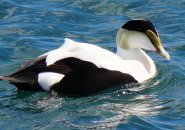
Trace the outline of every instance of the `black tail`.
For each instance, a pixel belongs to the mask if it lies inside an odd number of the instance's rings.
[[[6,76],[0,76],[0,80],[4,80],[8,81],[12,83],[20,83],[25,82],[18,79],[12,77]]]
[[[42,56],[44,57],[40,57],[28,62],[29,63],[24,64],[18,71],[8,76],[0,76],[0,80],[5,80],[10,82],[10,83],[15,85],[18,89],[27,90],[36,91],[40,90],[43,91],[39,84],[38,83],[38,74],[43,71],[48,70],[48,66],[47,68],[45,61],[46,56]],[[57,67],[59,68],[61,68],[62,67]],[[52,67],[55,68],[57,68],[56,67]]]
[[[16,77],[12,76],[0,76],[0,80],[5,80],[10,82],[10,83],[15,85],[18,89],[22,90],[37,91],[43,91],[41,87],[39,87],[39,86],[36,79],[35,78],[38,76],[34,76],[32,75],[29,77],[27,78],[20,77],[18,76],[19,77],[14,76]],[[34,79],[32,80],[32,78]],[[31,78],[30,77],[33,77]]]

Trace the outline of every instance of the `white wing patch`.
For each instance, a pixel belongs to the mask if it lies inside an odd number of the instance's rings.
[[[38,82],[40,86],[41,86],[43,90],[48,91],[49,91],[51,86],[61,81],[62,79],[65,75],[57,73],[51,72],[41,72],[43,73],[39,73],[38,78]]]

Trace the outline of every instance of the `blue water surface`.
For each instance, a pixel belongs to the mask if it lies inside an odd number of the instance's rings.
[[[114,52],[116,51],[115,37],[117,31],[120,26],[127,21],[133,19],[146,19],[151,20],[158,30],[164,46],[171,56],[171,60],[167,61],[156,54],[152,52],[148,52],[156,63],[158,70],[158,75],[154,78],[141,85],[137,85],[123,89],[108,91],[86,97],[79,98],[67,97],[53,97],[50,93],[40,92],[33,92],[19,91],[12,85],[5,81],[0,81],[0,129],[5,130],[14,130],[22,129],[26,130],[33,129],[55,130],[64,129],[74,130],[87,129],[92,129],[141,130],[155,130],[159,129],[164,130],[172,129],[185,130],[185,4],[184,0],[128,0],[50,0],[0,0],[0,75],[7,75],[15,72],[20,65],[29,60],[41,54],[58,47],[63,43],[65,36],[80,42],[88,42],[108,49]]]

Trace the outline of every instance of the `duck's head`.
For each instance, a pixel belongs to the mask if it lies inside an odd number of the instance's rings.
[[[170,59],[170,55],[166,52],[162,44],[161,43],[159,36],[155,28],[151,22],[147,20],[133,20],[126,22],[118,31],[116,38],[117,46],[125,50],[140,48],[157,52],[159,54],[163,57],[168,60]]]

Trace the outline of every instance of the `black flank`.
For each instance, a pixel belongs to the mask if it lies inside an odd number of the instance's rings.
[[[42,72],[54,72],[64,74],[65,76],[60,82],[52,86],[51,89],[62,93],[78,95],[82,95],[82,96],[91,94],[109,88],[113,87],[116,85],[132,83],[137,83],[137,82],[131,75],[119,72],[120,71],[114,71],[108,70],[104,68],[98,68],[97,66],[90,62],[85,61],[75,58],[71,57],[63,59],[58,61],[52,65],[48,66],[46,66],[45,59],[46,61],[45,57],[29,62],[30,64],[23,65],[23,66],[20,70],[9,76],[8,75],[10,83],[14,84],[18,89],[36,91],[43,91],[41,87],[39,86],[38,81],[38,74]],[[10,80],[13,79],[15,80]]]
[[[52,89],[53,90],[60,92],[77,95],[81,95],[83,96],[87,95],[103,90],[122,84],[123,85],[130,83],[137,83],[137,82],[131,75],[122,73],[118,71],[113,71],[102,68],[100,68],[96,67],[93,63],[70,57],[58,62],[61,62],[68,66],[73,70],[67,74],[62,80],[61,82],[53,86]]]

